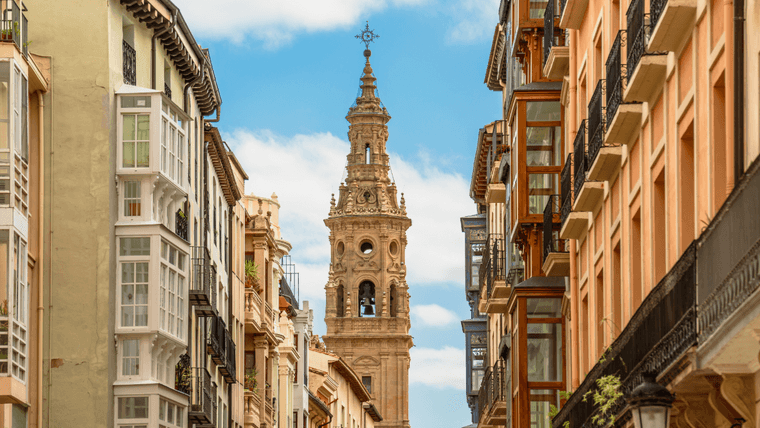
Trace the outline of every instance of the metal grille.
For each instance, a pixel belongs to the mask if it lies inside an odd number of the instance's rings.
[[[621,61],[622,49],[622,45],[625,40],[626,35],[625,30],[620,30],[617,35],[612,45],[606,64],[606,102],[606,115],[607,123],[611,123],[615,115],[622,100],[623,82],[623,67]]]
[[[123,67],[124,83],[131,85],[136,85],[136,52],[134,48],[125,40],[123,40]]]
[[[179,237],[189,243],[188,236],[188,220],[185,214],[184,214],[181,209],[176,212],[175,217],[175,234]]]
[[[633,73],[637,66],[646,49],[646,34],[644,22],[645,18],[644,9],[644,0],[633,0],[628,9],[627,14],[627,32],[628,36],[627,57],[627,67],[630,76]]]
[[[164,83],[164,93],[167,97],[171,99],[172,95],[172,92],[170,86],[166,83]]]
[[[504,280],[506,276],[506,264],[505,239],[503,235],[499,234],[488,235],[483,256],[483,263],[480,268],[481,284],[485,281],[487,288],[487,296],[490,298],[493,288],[494,281],[499,280]]]
[[[560,216],[562,225],[564,225],[565,221],[569,214],[572,208],[571,180],[572,154],[568,154],[562,171],[560,177],[560,185],[562,203]]]
[[[216,305],[216,287],[214,286],[216,279],[216,271],[215,267],[211,266],[209,253],[206,247],[192,246],[192,268],[193,266],[192,279],[189,289],[189,296],[190,304],[196,306],[196,315],[201,316],[213,316]]]
[[[503,360],[498,360],[494,366],[486,368],[479,392],[478,396],[479,414],[482,418],[485,412],[491,408],[496,401],[501,401],[505,399],[505,393],[507,389],[507,382],[505,364]]]
[[[559,12],[560,18],[564,12],[564,11],[566,4],[567,0],[560,0],[560,8]]]
[[[658,23],[664,9],[667,4],[667,0],[650,0],[650,28],[654,29]]]
[[[188,420],[189,423],[194,423],[198,425],[206,425],[211,424],[215,415],[214,409],[215,401],[215,395],[212,395],[212,386],[211,377],[207,369],[203,367],[196,367],[192,369],[193,372],[191,402]]]
[[[585,181],[587,168],[587,161],[585,145],[586,123],[585,120],[581,122],[574,141],[573,159],[574,175],[574,194],[576,199]]]
[[[543,255],[543,260],[545,261],[549,253],[560,251],[559,241],[558,236],[555,237],[554,229],[553,225],[555,216],[559,214],[560,210],[560,195],[550,195],[544,210],[543,217],[543,246],[544,250]]]
[[[602,102],[604,91],[604,80],[600,80],[597,85],[588,105],[588,122],[589,136],[587,161],[589,166],[593,165],[599,151],[603,145],[604,141],[604,119]]]

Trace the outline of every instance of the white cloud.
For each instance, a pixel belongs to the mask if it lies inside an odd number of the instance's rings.
[[[411,308],[411,314],[413,317],[413,321],[420,321],[424,326],[439,327],[445,327],[460,320],[457,314],[452,311],[435,304],[431,304],[429,305],[413,305]]]
[[[413,347],[410,352],[411,362],[409,377],[410,384],[418,383],[439,388],[453,388],[461,390],[465,390],[465,350],[447,346],[440,349]]]
[[[276,48],[291,41],[295,34],[305,32],[328,31],[356,26],[361,19],[390,7],[402,7],[423,4],[429,0],[216,0],[212,2],[205,0],[183,0],[177,2],[193,31],[203,36],[228,39],[240,43],[248,36],[261,40],[270,48]]]
[[[451,5],[450,12],[456,21],[448,34],[448,41],[452,43],[471,43],[475,41],[482,40],[493,35],[495,25],[498,23],[498,16],[499,0],[460,0]]]

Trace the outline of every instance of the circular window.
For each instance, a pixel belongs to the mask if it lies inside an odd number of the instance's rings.
[[[398,244],[396,241],[392,241],[389,248],[391,254],[395,256],[396,255],[398,254]]]
[[[371,242],[369,241],[365,241],[361,243],[360,248],[360,249],[363,254],[370,254],[373,250],[373,246]]]
[[[343,255],[345,247],[343,242],[339,242],[336,249],[338,255],[341,256]]]

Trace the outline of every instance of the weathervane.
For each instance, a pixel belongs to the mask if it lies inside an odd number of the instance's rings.
[[[371,54],[371,51],[369,49],[369,44],[375,41],[375,39],[381,36],[374,34],[374,30],[370,30],[368,25],[368,21],[366,21],[365,29],[362,30],[359,35],[356,35],[355,38],[359,39],[365,46],[364,56],[368,58]]]

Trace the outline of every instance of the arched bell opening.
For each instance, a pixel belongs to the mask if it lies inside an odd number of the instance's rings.
[[[363,281],[359,287],[359,303],[361,307],[359,311],[359,317],[374,317],[376,313],[375,302],[375,285],[369,281]]]
[[[336,293],[336,311],[338,317],[345,317],[344,310],[345,312],[344,297],[344,287],[342,283],[338,285]]]
[[[397,299],[396,300],[397,294],[397,287],[395,283],[394,283],[390,285],[389,310],[390,317],[396,317],[397,315],[397,309],[396,305]]]

